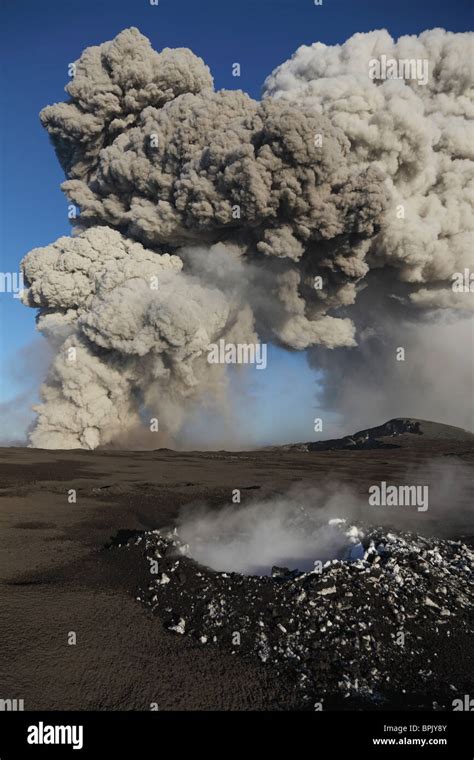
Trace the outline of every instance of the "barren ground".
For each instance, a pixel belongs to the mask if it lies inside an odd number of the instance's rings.
[[[203,648],[190,639],[167,632],[158,619],[136,601],[137,591],[148,569],[139,547],[122,552],[103,549],[120,530],[145,530],[172,525],[182,507],[196,501],[215,507],[230,503],[232,489],[241,488],[243,501],[284,493],[294,485],[311,486],[328,477],[337,482],[350,484],[357,493],[366,494],[369,485],[378,481],[403,482],[404,474],[415,465],[430,471],[432,489],[437,487],[436,462],[452,462],[454,467],[474,464],[474,446],[468,441],[449,441],[425,442],[419,447],[357,451],[279,452],[180,452],[52,451],[15,448],[0,449],[0,527],[1,531],[0,578],[1,698],[25,699],[25,709],[65,709],[148,710],[153,701],[162,709],[287,709],[293,706],[284,683],[275,682],[263,664],[248,662],[214,647]],[[471,541],[472,527],[461,515],[460,504],[452,508],[452,519],[425,514],[420,532]],[[439,654],[446,668],[474,670],[472,647],[456,647],[451,640]],[[77,503],[68,503],[67,490],[77,489]],[[76,632],[77,646],[68,646],[68,632]]]

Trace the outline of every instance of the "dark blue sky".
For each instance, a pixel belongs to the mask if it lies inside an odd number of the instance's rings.
[[[59,188],[63,176],[47,137],[40,126],[38,113],[44,105],[63,100],[68,64],[78,58],[83,48],[112,38],[125,27],[136,26],[150,38],[155,49],[166,47],[189,47],[210,66],[217,88],[240,88],[258,98],[264,78],[301,45],[320,41],[332,44],[341,42],[356,32],[385,28],[395,37],[439,26],[456,32],[472,29],[471,1],[467,0],[324,0],[323,6],[314,6],[314,0],[160,0],[157,7],[144,0],[2,0],[0,41],[2,53],[1,84],[3,99],[0,140],[2,183],[0,202],[0,270],[16,271],[23,255],[33,247],[46,244],[69,231],[66,200]],[[12,363],[16,353],[34,337],[34,311],[25,308],[9,294],[0,294],[0,360]],[[21,384],[21,378],[12,379],[5,373],[2,384],[2,399],[12,396]],[[278,360],[304,372],[304,357],[285,357]],[[231,64],[241,62],[241,79],[231,77]]]

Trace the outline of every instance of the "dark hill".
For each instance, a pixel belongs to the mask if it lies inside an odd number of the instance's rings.
[[[435,422],[412,418],[394,418],[378,426],[365,429],[341,438],[328,440],[293,444],[272,448],[277,449],[305,451],[356,450],[365,449],[418,448],[438,448],[447,443],[466,444],[474,445],[474,434],[460,428]]]

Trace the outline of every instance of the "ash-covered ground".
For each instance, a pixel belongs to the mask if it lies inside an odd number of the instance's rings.
[[[233,655],[264,663],[276,678],[283,680],[294,693],[296,707],[311,709],[330,707],[408,707],[422,709],[450,709],[454,698],[469,693],[471,674],[456,661],[456,653],[466,649],[472,632],[470,617],[473,599],[474,552],[460,541],[428,539],[411,533],[348,525],[343,521],[332,521],[332,528],[348,538],[348,547],[341,559],[328,560],[311,572],[273,566],[270,575],[247,575],[231,572],[217,572],[201,566],[189,554],[189,547],[180,540],[176,532],[149,531],[134,540],[143,547],[154,579],[143,591],[140,600],[154,612],[167,631],[190,637],[204,647],[219,647]]]
[[[337,709],[451,708],[455,699],[474,694],[474,646],[468,616],[472,601],[473,496],[472,469],[474,462],[473,435],[421,421],[418,425],[384,425],[351,449],[308,450],[286,449],[246,452],[104,451],[55,451],[15,448],[0,449],[0,673],[1,699],[24,699],[25,710],[143,710],[248,710]],[[245,544],[234,544],[229,569],[210,543],[196,543],[193,522],[203,509],[208,526],[223,516],[230,531],[238,531],[243,515],[261,514],[262,507],[284,500],[290,512],[300,493],[307,493],[320,523],[339,517],[342,542],[327,541],[327,557],[303,528],[303,552],[287,551],[284,529],[252,544],[253,557],[245,555]],[[383,480],[393,484],[419,483],[429,485],[429,507],[425,512],[409,507],[370,507],[367,489]],[[317,504],[329,478],[336,500]],[[273,564],[305,572],[271,574]],[[311,574],[314,560],[332,563]],[[232,504],[234,489],[240,490],[241,504]],[[190,546],[181,554],[179,540]]]

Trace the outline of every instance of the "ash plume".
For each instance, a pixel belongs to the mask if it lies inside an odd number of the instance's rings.
[[[464,295],[446,291],[445,284],[452,275],[470,265],[474,227],[473,203],[474,175],[473,78],[469,63],[474,51],[474,35],[470,33],[451,33],[439,28],[416,35],[405,36],[396,41],[384,30],[354,35],[342,45],[328,46],[320,43],[299,48],[291,59],[276,69],[266,81],[265,96],[280,102],[301,104],[330,119],[331,123],[342,130],[350,143],[349,162],[360,167],[381,167],[389,190],[390,203],[369,256],[371,267],[394,266],[398,280],[417,285],[408,298],[417,306],[466,308]],[[428,70],[427,84],[421,84],[415,79],[398,79],[372,80],[368,75],[369,62],[384,55],[393,60],[427,60]],[[398,218],[396,211],[402,204],[405,217]]]
[[[230,342],[270,341],[295,351],[314,346],[343,350],[357,345],[356,325],[346,313],[373,270],[388,270],[406,287],[406,308],[412,311],[466,306],[466,296],[450,290],[450,276],[467,265],[472,225],[472,143],[469,139],[469,82],[464,65],[473,36],[435,30],[394,42],[385,31],[356,35],[341,46],[302,47],[269,77],[261,103],[240,91],[214,91],[212,76],[203,61],[187,49],[154,51],[146,38],[133,28],[121,32],[114,40],[85,50],[76,64],[74,79],[66,87],[69,101],[46,107],[40,114],[67,178],[62,188],[79,210],[72,235],[30,252],[21,263],[27,287],[22,300],[38,310],[38,327],[56,349],[56,356],[43,388],[37,423],[30,437],[32,446],[64,448],[105,446],[154,415],[172,436],[178,434],[185,415],[206,391],[227,402],[225,367],[207,363],[206,346],[222,338]],[[372,81],[368,75],[368,60],[382,53],[429,59],[430,77],[426,88],[411,81]],[[396,217],[400,203],[406,210],[405,220]]]

